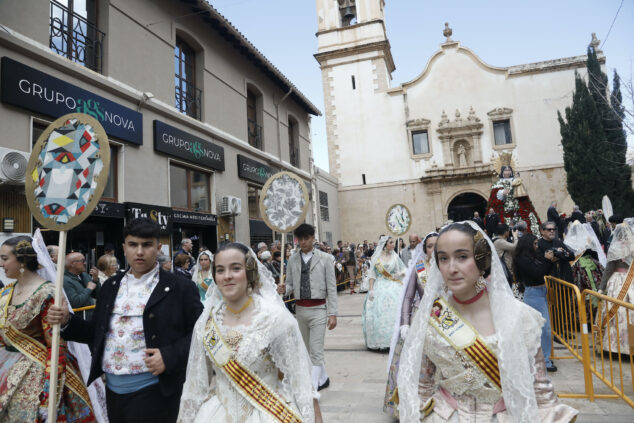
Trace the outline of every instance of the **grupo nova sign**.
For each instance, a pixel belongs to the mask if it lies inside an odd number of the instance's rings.
[[[238,165],[238,175],[240,178],[263,184],[274,174],[277,172],[275,169],[263,163],[254,160],[240,154],[237,155]]]
[[[69,113],[85,113],[95,118],[103,127],[108,135],[139,145],[143,144],[142,129],[142,114],[138,112],[40,71],[23,64],[5,56],[1,60],[1,94],[2,102],[56,118]]]
[[[156,151],[162,152],[202,166],[220,171],[225,171],[224,154],[224,148],[215,144],[160,121],[154,119],[154,147]]]

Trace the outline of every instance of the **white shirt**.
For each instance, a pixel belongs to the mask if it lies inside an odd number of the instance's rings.
[[[158,264],[153,270],[143,275],[138,279],[133,276],[130,271],[122,278],[114,305],[110,323],[110,328],[106,335],[102,366],[103,372],[119,375],[137,374],[149,371],[144,360],[146,347],[143,323],[143,312],[152,292],[158,283],[159,279],[159,269]]]
[[[313,254],[313,253],[312,249],[309,253],[306,253],[300,252],[302,259],[304,263],[308,263],[308,261],[312,258]]]

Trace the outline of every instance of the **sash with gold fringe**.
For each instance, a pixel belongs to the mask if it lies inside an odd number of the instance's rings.
[[[8,309],[13,293],[14,285],[12,284],[5,288],[0,294],[0,331],[2,332],[4,340],[9,341],[12,346],[28,358],[46,369],[46,373],[50,373],[50,365],[47,347],[38,341],[20,331],[11,324],[8,320]],[[82,379],[72,368],[67,366],[64,374],[60,375],[60,380],[65,380],[60,386],[66,386],[83,400],[92,411],[92,405],[85,385]]]
[[[220,331],[212,314],[211,313],[209,319],[213,326],[212,330],[206,331],[204,338],[204,345],[208,353],[218,368],[222,370],[235,387],[251,405],[282,423],[303,423],[302,419],[292,410],[280,396],[271,389],[255,374],[250,371],[235,358],[233,350],[227,345]]]
[[[629,290],[632,283],[634,279],[634,260],[629,268],[626,278],[616,299],[623,301]],[[615,316],[618,310],[619,306],[618,304],[613,304],[603,320],[601,326],[602,328],[606,326],[609,321]]]
[[[440,297],[433,304],[432,311],[429,322],[436,330],[457,352],[461,353],[468,358],[471,363],[485,375],[490,382],[501,392],[502,389],[497,357],[489,348],[476,331],[444,298]]]
[[[389,280],[393,281],[397,283],[402,284],[402,281],[395,278],[386,270],[381,261],[377,260],[378,261],[374,264],[379,273],[384,277]]]

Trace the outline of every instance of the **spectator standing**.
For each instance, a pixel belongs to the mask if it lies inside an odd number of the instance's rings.
[[[527,223],[523,220],[521,220],[516,223],[515,228],[515,229],[517,233],[517,237],[520,238],[526,234],[528,230],[528,228]]]
[[[344,249],[344,260],[347,276],[349,280],[350,294],[355,293],[355,289],[357,280],[356,274],[357,275],[356,261],[355,252],[355,244],[351,244]]]
[[[183,238],[180,244],[180,248],[174,255],[174,259],[180,254],[186,254],[189,258],[187,270],[191,271],[195,261],[195,259],[191,253],[193,246],[192,240],[189,238]],[[174,261],[174,268],[178,267]]]
[[[485,222],[484,223],[487,234],[491,237],[495,236],[496,230],[497,230],[497,226],[500,222],[499,214],[495,213],[493,208],[489,208],[489,212],[485,218]]]
[[[72,308],[79,308],[94,305],[99,291],[99,286],[98,271],[92,271],[93,277],[89,276],[85,271],[85,258],[83,254],[78,252],[72,252],[67,255],[65,263],[66,269],[64,273],[64,290]],[[93,311],[89,310],[81,313],[84,319],[90,319]]]
[[[484,229],[484,224],[482,219],[480,216],[478,211],[475,211],[472,219],[480,228]]]
[[[585,218],[578,205],[573,205],[573,210],[570,217],[568,221],[571,223],[575,221],[580,221],[578,222],[583,223],[585,222]]]
[[[117,260],[114,256],[105,254],[99,258],[97,262],[98,278],[100,285],[103,285],[104,282],[111,277],[117,272],[118,268]]]
[[[537,255],[540,257],[544,256],[547,251],[552,251],[554,256],[550,259],[552,263],[548,275],[558,278],[573,284],[573,279],[572,270],[569,262],[575,258],[574,252],[555,236],[556,230],[555,222],[548,221],[541,224],[541,233],[542,237],[538,243],[539,249]]]
[[[48,245],[47,248],[47,253],[48,251],[50,257],[53,262],[53,263],[57,264],[59,247],[56,245]]]
[[[121,264],[118,259],[115,255],[115,251],[114,246],[112,243],[106,243],[104,246],[104,255],[106,255],[111,256],[115,258],[117,264],[117,268],[116,271],[119,271],[121,268]]]
[[[130,268],[127,272],[118,274],[100,290],[93,319],[84,321],[76,315],[70,316],[65,304],[51,307],[48,318],[52,324],[62,324],[62,338],[90,344],[92,360],[88,385],[105,373],[106,377],[108,418],[112,422],[161,423],[174,423],[177,418],[181,393],[185,377],[187,362],[193,327],[203,308],[198,291],[195,285],[163,270],[158,266],[157,257],[160,251],[160,228],[155,222],[147,218],[138,218],[130,221],[123,230],[124,252]]]
[[[160,254],[156,257],[160,267],[167,272],[172,272],[172,262],[168,256],[164,254]]]
[[[508,242],[510,230],[508,224],[500,223],[497,228],[496,235],[492,240],[496,250],[496,252],[500,258],[503,265],[506,266],[505,272],[509,284],[513,284],[513,278],[510,271],[513,267],[513,255],[519,239],[517,231],[513,231],[513,242]]]
[[[412,253],[416,247],[421,241],[420,237],[414,233],[409,235],[409,244],[407,248],[404,248],[401,254],[401,259],[407,267],[412,255]]]
[[[547,210],[547,220],[553,222],[556,231],[555,236],[557,238],[563,238],[564,223],[561,218],[559,213],[557,210],[557,201],[552,201],[551,204]]]
[[[192,274],[189,270],[191,262],[190,256],[184,253],[180,253],[175,256],[174,261],[174,274],[184,277],[190,280],[192,279]]]
[[[276,284],[279,284],[280,280],[280,276],[279,271],[276,270],[273,265],[272,260],[272,256],[270,251],[263,251],[261,255],[261,261],[266,268],[270,271],[274,280]]]
[[[542,253],[538,248],[538,241],[536,236],[532,234],[525,234],[518,242],[515,252],[513,262],[513,266],[514,272],[519,282],[524,288],[524,303],[539,311],[542,316],[545,320],[541,333],[541,345],[544,356],[547,371],[553,372],[558,370],[550,358],[552,351],[551,330],[547,296],[547,288],[544,281],[544,276],[549,273],[554,256],[552,248]],[[553,238],[554,236],[554,224],[551,222],[547,222],[547,227],[553,227]]]

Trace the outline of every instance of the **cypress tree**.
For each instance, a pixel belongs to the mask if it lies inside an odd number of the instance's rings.
[[[588,85],[576,73],[575,78],[575,92],[572,106],[565,109],[566,121],[558,114],[564,150],[564,167],[567,173],[568,191],[575,202],[584,210],[600,208],[602,195],[607,194],[611,199],[615,212],[630,216],[634,208],[634,192],[632,188],[631,169],[626,162],[627,143],[622,121],[624,114],[618,74],[615,72],[613,92],[608,94],[608,78],[601,70],[600,64],[593,46],[588,46],[587,57]]]
[[[605,176],[603,167],[596,158],[600,153],[601,146],[605,144],[605,135],[601,123],[601,117],[598,110],[585,82],[579,75],[575,73],[575,90],[572,105],[565,109],[565,121],[558,111],[558,117],[564,153],[564,168],[566,172],[568,191],[576,204],[583,210],[597,209],[600,205],[602,197],[605,193],[603,180]]]

